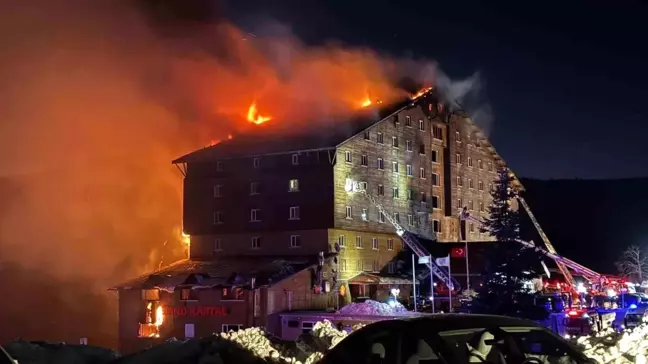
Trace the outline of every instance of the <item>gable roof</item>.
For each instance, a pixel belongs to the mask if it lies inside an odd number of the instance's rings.
[[[379,122],[388,118],[406,108],[414,105],[421,97],[416,100],[407,99],[390,105],[372,106],[360,110],[345,122],[334,121],[330,123],[319,123],[296,132],[290,125],[276,124],[261,124],[253,131],[196,151],[192,152],[173,161],[172,164],[209,162],[219,160],[274,154],[285,154],[310,151],[334,149],[347,140]]]

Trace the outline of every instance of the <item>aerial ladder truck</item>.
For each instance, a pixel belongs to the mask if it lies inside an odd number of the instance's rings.
[[[427,258],[427,266],[430,272],[451,289],[458,291],[460,286],[457,280],[452,278],[447,272],[437,265],[434,259],[428,251],[418,240],[414,235],[402,227],[399,222],[395,220],[391,214],[387,212],[383,206],[359,183],[350,179],[346,179],[345,190],[350,193],[352,192],[359,193],[370,201],[384,217],[395,229],[397,234],[414,253],[419,258]]]

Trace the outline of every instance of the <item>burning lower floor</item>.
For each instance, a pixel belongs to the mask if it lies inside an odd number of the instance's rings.
[[[396,286],[402,287],[403,297],[409,296],[406,286],[412,282],[395,278],[385,280],[375,276],[370,279],[337,281],[337,273],[334,269],[337,256],[283,259],[269,258],[232,258],[222,261],[200,261],[182,260],[160,270],[114,287],[119,295],[119,350],[125,353],[140,350],[170,337],[191,338],[248,327],[261,327],[280,336],[282,327],[288,325],[280,318],[281,313],[299,311],[334,312],[354,299],[368,296],[370,284],[373,295],[379,299]]]

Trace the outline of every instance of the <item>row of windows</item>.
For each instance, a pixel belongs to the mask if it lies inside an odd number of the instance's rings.
[[[409,226],[426,226],[426,222],[429,221],[429,214],[425,212],[419,212],[417,218],[412,214],[407,214],[407,222]],[[360,216],[362,221],[370,222],[369,212],[367,208],[363,208]],[[345,215],[346,219],[354,219],[353,206],[346,206],[346,210]],[[441,232],[440,221],[435,219],[432,222],[432,227],[434,232]],[[384,223],[386,219],[385,215],[381,212],[379,212],[377,222]],[[401,222],[399,213],[395,212],[392,217],[395,221],[399,223]]]
[[[376,143],[380,145],[384,145],[384,135],[380,132],[376,132]],[[391,145],[394,148],[400,148],[400,140],[398,136],[392,136],[392,140]],[[414,144],[412,140],[405,140],[406,151],[413,152],[413,146]],[[436,159],[432,161],[437,162],[438,160],[438,151],[432,149],[431,153],[434,159]],[[418,148],[420,154],[425,155],[425,144],[420,144]],[[364,140],[371,140],[371,136],[369,131],[365,131],[364,136]],[[433,133],[433,138],[441,140],[442,132],[438,133]],[[441,128],[438,129],[441,130]]]
[[[299,179],[290,179],[288,182],[288,192],[299,192]],[[224,193],[224,187],[221,183],[213,186],[213,194],[214,198],[219,198],[223,197]],[[257,195],[261,193],[261,186],[260,182],[250,182],[250,195]]]
[[[412,201],[420,198],[420,201],[425,204],[429,203],[428,202],[427,192],[419,192],[418,195],[414,189],[408,189],[406,199]],[[432,195],[430,201],[433,208],[441,208],[440,203],[440,197],[437,195]],[[392,196],[395,200],[400,198],[400,191],[399,187],[392,187]],[[379,196],[385,196],[384,185],[380,184],[377,187],[376,194]],[[367,190],[368,182],[360,182],[360,189]],[[436,184],[432,184],[436,186]]]
[[[355,247],[358,249],[364,249],[364,244],[362,236],[355,236]],[[342,248],[347,247],[346,236],[341,234],[338,238],[338,245]],[[371,240],[371,245],[373,250],[379,250],[379,239],[374,237]],[[394,239],[387,239],[387,250],[394,250]]]
[[[460,166],[463,162],[462,154],[460,153],[456,153],[455,158],[455,163]],[[474,167],[473,160],[471,156],[467,157],[467,166],[470,167]],[[478,158],[477,163],[477,165],[480,170],[484,170],[484,164],[482,160]],[[492,162],[488,162],[487,165],[487,169],[489,172],[493,172],[493,166]]]
[[[252,166],[255,170],[256,169],[260,168],[261,164],[261,158],[259,157],[254,157],[252,160]],[[292,154],[291,157],[291,164],[294,165],[299,165],[300,158],[300,154]],[[221,161],[217,161],[216,164],[216,170],[220,172],[224,171],[225,162]]]
[[[300,220],[300,206],[289,206],[288,220]],[[250,222],[262,222],[262,214],[260,209],[254,208],[250,210]],[[220,211],[215,211],[213,215],[213,224],[216,225],[224,224],[224,220],[225,216],[224,212]]]
[[[289,248],[301,248],[301,240],[300,235],[291,235],[289,239]],[[251,249],[260,249],[262,246],[262,237],[253,237],[250,239]],[[219,238],[215,238],[213,246],[213,251],[218,252],[223,250],[223,239]]]
[[[468,202],[466,206],[463,205],[463,203],[462,199],[458,199],[457,202],[457,206],[461,208],[465,207],[469,210],[474,211],[474,204],[473,200],[468,200]],[[482,201],[478,201],[478,208],[479,212],[484,212],[485,210],[485,206],[483,202]]]
[[[457,176],[456,179],[456,186],[459,187],[463,187],[463,177],[461,176]],[[484,185],[483,181],[479,180],[478,182],[477,189],[480,191],[484,191]],[[474,182],[472,178],[468,178],[468,188],[470,189],[474,189]],[[495,191],[494,190],[494,186],[491,182],[488,185],[488,190],[491,192]]]
[[[371,261],[371,266],[365,264],[365,260],[359,259],[356,262],[356,267],[355,271],[359,271],[359,272],[363,271],[372,272],[380,272],[382,267],[378,260]],[[347,259],[341,259],[338,267],[340,272],[345,272],[349,271],[347,265]],[[393,263],[388,263],[388,269],[389,273],[394,273],[395,271]]]

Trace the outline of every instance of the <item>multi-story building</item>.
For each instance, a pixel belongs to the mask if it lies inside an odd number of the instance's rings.
[[[414,100],[410,100],[392,109],[368,110],[367,116],[353,122],[351,126],[341,126],[332,133],[321,130],[287,135],[261,133],[238,137],[184,156],[174,161],[184,172],[184,229],[191,237],[190,259],[205,260],[247,255],[298,255],[340,251],[339,270],[341,280],[350,279],[361,273],[377,273],[387,266],[387,271],[395,269],[388,266],[403,245],[394,228],[363,195],[347,193],[345,182],[350,178],[361,183],[404,227],[423,238],[432,239],[436,236],[439,242],[458,242],[459,212],[465,206],[474,215],[485,216],[491,199],[490,194],[499,167],[504,163],[484,136],[465,114],[448,110],[432,91]],[[479,227],[468,223],[468,241],[490,241],[492,237],[479,232]]]

